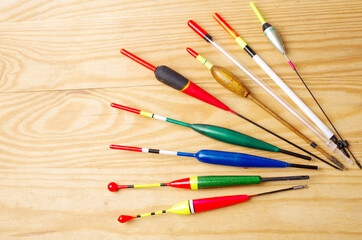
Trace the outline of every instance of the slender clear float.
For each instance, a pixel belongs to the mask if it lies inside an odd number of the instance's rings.
[[[347,158],[349,155],[345,152],[344,148],[340,147],[338,141],[331,130],[320,120],[302,100],[294,93],[276,73],[268,66],[260,56],[256,54],[254,50],[231,28],[221,16],[214,12],[213,16],[216,21],[222,26],[237,43],[258,65],[289,97],[316,125],[324,134],[327,138],[334,142],[337,146],[344,154]],[[346,161],[351,164],[351,162]]]

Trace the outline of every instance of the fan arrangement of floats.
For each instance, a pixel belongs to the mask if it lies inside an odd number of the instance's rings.
[[[168,86],[239,117],[306,153],[308,156],[285,150],[273,145],[236,131],[218,126],[206,124],[192,124],[118,104],[112,103],[112,107],[144,116],[190,128],[195,131],[205,136],[227,143],[250,148],[273,152],[278,152],[306,160],[317,159],[334,168],[343,171],[347,169],[338,159],[328,153],[257,99],[243,84],[241,80],[228,70],[220,66],[216,66],[192,49],[187,47],[187,52],[199,61],[209,70],[216,81],[229,90],[243,97],[251,100],[314,148],[324,155],[327,160],[321,158],[233,110],[200,87],[174,70],[164,65],[156,67],[126,50],[122,48],[121,53],[154,72],[156,79]],[[287,56],[283,43],[274,27],[265,21],[255,5],[251,1],[250,5],[262,24],[264,34],[273,46],[284,55],[290,66],[294,70],[309,92],[337,134],[337,136],[324,124],[284,82],[226,22],[219,14],[214,13],[213,17],[230,35],[236,42],[265,72],[309,118],[305,117],[274,91],[262,80],[227,51],[209,34],[192,20],[188,21],[188,26],[232,62],[252,80],[260,86],[298,120],[309,129],[333,152],[337,154],[349,164],[353,164],[350,155],[360,169],[361,166],[348,147],[348,142],[342,138],[302,78],[294,65]],[[300,164],[296,164],[268,158],[241,153],[210,150],[201,150],[195,153],[164,150],[118,145],[110,145],[111,149],[139,152],[161,154],[195,158],[201,162],[205,163],[238,167],[275,168],[282,168],[291,167],[317,170],[319,166]],[[116,192],[122,189],[131,188],[162,187],[167,186],[177,188],[196,190],[207,188],[223,187],[244,185],[259,184],[263,182],[274,181],[304,180],[309,179],[309,175],[295,176],[273,177],[266,178],[259,176],[229,176],[198,176],[175,180],[167,183],[120,185],[114,182],[109,183],[108,188],[110,192]],[[117,220],[122,223],[138,218],[166,213],[172,213],[188,215],[244,202],[254,197],[274,193],[305,188],[306,184],[252,195],[238,195],[211,197],[184,201],[173,206],[169,209],[144,214],[132,215],[121,215]]]

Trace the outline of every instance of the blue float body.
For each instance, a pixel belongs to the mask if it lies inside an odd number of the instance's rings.
[[[275,168],[281,168],[290,167],[289,163],[272,159],[256,156],[240,153],[230,152],[211,150],[201,150],[194,155],[200,161],[205,163],[222,165],[242,167],[254,167]]]

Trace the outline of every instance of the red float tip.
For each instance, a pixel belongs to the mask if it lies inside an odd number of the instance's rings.
[[[194,57],[195,57],[196,59],[199,54],[197,52],[190,48],[186,48],[187,52]]]
[[[119,145],[115,145],[113,144],[109,146],[111,149],[122,150],[133,151],[138,152],[142,152],[142,148],[138,147],[125,146]]]
[[[108,184],[108,190],[112,192],[115,192],[119,190],[121,188],[117,187],[120,185],[118,185],[114,182],[112,182]]]
[[[189,20],[188,22],[188,26],[192,29],[200,36],[203,38],[205,38],[206,35],[208,35],[208,33],[192,20]]]
[[[231,35],[234,39],[240,36],[226,23],[226,21],[217,13],[215,13],[212,15],[215,20]]]
[[[124,223],[133,219],[136,218],[136,217],[128,215],[120,215],[118,219],[118,220],[120,223]]]
[[[154,72],[156,68],[155,66],[149,63],[133,54],[124,49],[121,49],[120,52],[122,54],[133,60],[138,63]]]
[[[140,114],[141,110],[136,109],[132,108],[122,105],[114,103],[111,103],[110,106],[115,108],[123,110],[134,113],[139,114]]]

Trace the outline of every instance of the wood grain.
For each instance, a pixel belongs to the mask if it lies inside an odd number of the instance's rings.
[[[251,135],[285,149],[295,151],[292,147],[234,116],[166,87],[154,79],[153,73],[122,56],[118,50],[125,48],[156,65],[169,65],[241,113],[311,151],[303,141],[251,102],[230,93],[213,80],[209,72],[186,52],[185,47],[191,47],[215,64],[226,67],[243,79],[255,96],[288,121],[304,134],[322,146],[322,143],[253,83],[187,27],[186,22],[190,19],[195,20],[281,95],[286,97],[213,20],[211,14],[217,11],[290,86],[320,118],[325,120],[302,84],[283,58],[263,37],[260,25],[246,1],[102,1],[68,0],[56,1],[34,0],[0,1],[0,178],[0,239],[7,239],[274,239],[360,239],[362,218],[361,172],[355,165],[345,172],[339,172],[320,162],[313,162],[322,168],[318,171],[291,169],[243,169],[203,164],[193,159],[115,151],[108,149],[109,144],[119,144],[196,152],[203,148],[244,152],[296,163],[306,162],[277,153],[270,153],[228,145],[204,137],[184,128],[111,108],[108,103],[115,102],[188,122],[220,125]],[[360,21],[362,17],[361,1],[259,1],[255,2],[266,19],[278,29],[286,45],[290,57],[338,129],[351,144],[351,149],[360,161],[362,157],[361,134],[362,70]],[[180,189],[132,189],[111,193],[105,188],[110,181],[126,184],[160,182],[197,175],[212,174],[254,174],[268,177],[310,173],[311,179],[305,182],[271,182],[262,185],[200,191],[188,191]],[[242,193],[251,194],[303,183],[308,183],[309,189],[261,197],[239,205],[191,216],[172,215],[151,217],[121,225],[116,220],[120,214],[135,214],[163,209],[175,203],[188,199]]]

